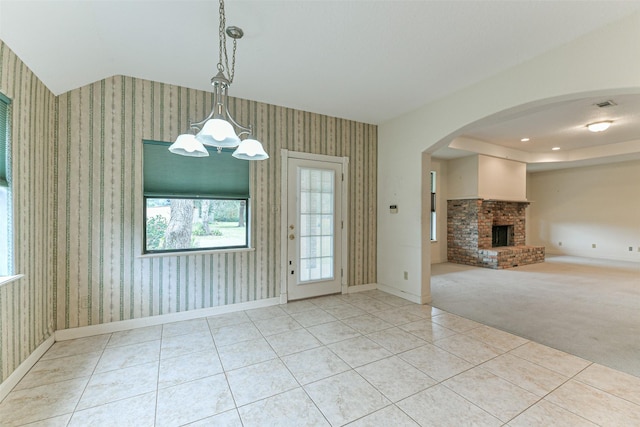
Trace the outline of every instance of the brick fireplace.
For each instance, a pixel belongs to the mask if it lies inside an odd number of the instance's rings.
[[[461,200],[449,200],[447,206],[447,238],[448,248],[447,253],[449,262],[497,269],[510,268],[522,265],[544,262],[545,250],[543,246],[526,246],[525,210],[530,203],[494,200],[472,199]]]

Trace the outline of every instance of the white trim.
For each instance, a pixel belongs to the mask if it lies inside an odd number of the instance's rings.
[[[316,161],[341,165],[341,182],[342,200],[341,219],[343,226],[341,232],[341,267],[342,271],[341,282],[341,293],[346,294],[350,292],[347,281],[348,273],[348,203],[349,199],[348,190],[348,176],[349,157],[345,156],[334,156],[301,152],[291,151],[287,149],[281,149],[281,205],[280,209],[281,221],[281,261],[281,303],[285,303],[288,299],[288,274],[289,270],[287,262],[288,258],[288,226],[287,222],[288,208],[288,159],[296,159]]]
[[[430,296],[427,301],[421,301],[421,297],[416,295],[410,294],[410,293],[399,290],[396,288],[381,284],[378,284],[376,288],[382,291],[402,298],[417,304],[424,304],[430,302]]]
[[[18,280],[23,277],[24,277],[24,274],[16,274],[18,275],[2,276],[0,278],[0,287],[1,287],[14,281]]]
[[[345,293],[350,293],[348,294],[378,289],[378,287],[376,283],[371,283],[373,284],[364,284],[360,285],[350,286],[347,287],[347,292]]]
[[[12,372],[0,385],[0,403],[2,401],[38,361],[55,342],[55,338],[53,334],[41,344],[30,354],[28,358],[19,365],[17,369]]]
[[[342,183],[342,225],[343,223],[341,240],[342,244],[341,253],[342,251],[342,259],[341,261],[343,270],[341,279],[342,283],[342,293],[344,294],[348,293],[348,285],[347,281],[348,275],[348,229],[349,225],[348,220],[349,204],[348,206],[349,196],[348,198],[349,161],[349,157],[342,157],[342,172],[343,176]]]
[[[348,157],[334,156],[308,153],[304,152],[299,152],[282,149],[283,158],[286,154],[286,158],[293,158],[307,160],[326,162],[331,163],[335,163],[344,165],[344,159],[347,159],[348,163]]]
[[[281,226],[281,269],[280,274],[281,280],[280,284],[281,288],[281,299],[288,301],[288,266],[287,262],[288,252],[287,229],[288,201],[288,162],[289,150],[285,149],[281,149],[281,205],[280,210]]]
[[[76,328],[57,330],[55,333],[55,341],[62,341],[128,330],[143,327],[161,325],[163,324],[195,319],[227,313],[245,310],[272,306],[280,304],[280,297],[272,298],[241,303],[168,314],[113,322]]]
[[[145,258],[164,257],[173,256],[180,256],[201,255],[206,254],[219,254],[241,252],[252,252],[256,249],[251,247],[249,248],[223,249],[211,249],[198,251],[192,250],[165,252],[151,253],[141,254],[136,257],[140,259]]]

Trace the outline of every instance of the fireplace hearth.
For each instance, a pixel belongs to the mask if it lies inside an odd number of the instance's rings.
[[[447,240],[448,246],[447,253],[449,262],[498,269],[543,262],[545,255],[545,248],[541,246],[526,246],[525,212],[529,202],[518,202],[476,199],[463,199],[461,200],[449,200],[447,206]]]

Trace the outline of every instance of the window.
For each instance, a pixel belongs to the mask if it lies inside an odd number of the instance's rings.
[[[209,157],[188,157],[171,154],[168,150],[170,143],[144,140],[144,217],[145,221],[144,238],[144,253],[172,252],[216,249],[249,248],[249,162],[231,157],[232,150],[209,149]]]
[[[435,170],[430,172],[431,180],[431,224],[430,237],[431,241],[436,241],[436,228],[437,230],[436,223],[436,174]]]
[[[0,93],[0,276],[6,276],[12,274],[11,250],[12,246],[11,215],[12,211],[10,189],[9,159],[10,123],[10,100]]]

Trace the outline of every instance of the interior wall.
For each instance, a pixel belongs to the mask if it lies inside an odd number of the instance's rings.
[[[477,154],[470,156],[448,160],[446,180],[447,196],[448,199],[457,199],[478,198],[479,172],[479,162]]]
[[[239,121],[256,125],[256,134],[270,155],[269,160],[251,163],[251,227],[254,251],[199,254],[142,258],[142,139],[172,141],[188,128],[188,120],[205,117],[212,105],[211,93],[127,77],[115,76],[58,96],[59,123],[57,127],[54,202],[58,220],[53,258],[56,269],[53,279],[56,302],[56,330],[276,297],[280,296],[280,211],[281,149],[349,157],[349,225],[348,282],[350,286],[376,282],[376,242],[377,130],[375,126],[234,98],[230,110],[240,112]]]
[[[478,155],[478,197],[488,200],[521,201],[526,200],[526,179],[527,175],[525,163],[499,158],[482,155]]]
[[[12,51],[0,39],[0,92],[11,99],[10,184],[13,207],[13,273],[25,275],[19,279],[0,286],[0,382],[4,381],[36,348],[52,335],[53,307],[51,280],[53,265],[51,261],[51,248],[53,244],[53,152],[55,97]]]
[[[576,94],[580,94],[640,87],[640,56],[636,55],[640,35],[640,12],[606,26],[473,85],[402,116],[384,123],[378,127],[379,143],[379,178],[378,201],[381,208],[393,201],[405,214],[387,215],[387,210],[379,210],[378,239],[378,282],[382,285],[402,291],[413,292],[420,298],[425,285],[408,286],[402,279],[402,270],[422,276],[422,281],[428,281],[428,266],[420,264],[422,259],[431,260],[431,242],[418,231],[423,225],[421,221],[421,153],[433,151],[462,133],[476,122],[500,112],[542,105],[550,99],[571,99]],[[402,149],[398,150],[398,141],[402,141]],[[592,55],[597,50],[600,55]]]
[[[640,160],[620,163],[533,173],[528,174],[529,197],[534,201],[529,208],[529,241],[534,245],[544,245],[548,254],[562,254],[619,260],[640,261],[640,176]]]

